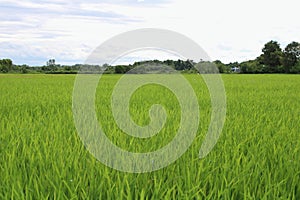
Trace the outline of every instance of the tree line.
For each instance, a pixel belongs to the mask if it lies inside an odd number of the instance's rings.
[[[272,40],[264,45],[262,50],[262,54],[254,60],[248,61],[249,62],[244,62],[240,64],[241,69],[241,73],[300,73],[300,63],[299,59],[300,53],[300,44],[297,42],[292,42],[289,44],[282,50],[278,42]]]
[[[262,49],[262,54],[255,59],[239,63],[237,62],[227,64],[223,64],[222,62],[218,60],[213,62],[218,66],[220,73],[230,73],[234,67],[239,68],[239,73],[251,74],[268,73],[289,73],[300,74],[300,43],[296,42],[292,42],[282,49],[277,41],[272,40],[267,42]]]
[[[200,61],[200,63],[196,63],[191,60],[167,60],[163,61],[155,60],[135,62],[135,64],[111,66],[107,64],[101,65],[92,65],[76,64],[71,66],[65,65],[56,65],[54,59],[49,60],[46,65],[38,67],[31,67],[27,65],[14,65],[11,59],[0,59],[0,73],[40,73],[63,74],[76,74],[80,69],[84,69],[84,72],[89,73],[89,72],[94,73],[95,72],[111,74],[138,73],[145,73],[144,69],[131,71],[142,66],[147,67],[147,73],[166,73],[168,70],[156,66],[166,65],[177,71],[184,73],[196,73],[198,72],[194,67],[194,65],[199,64],[207,65],[208,61]],[[240,62],[235,62],[227,64],[222,63],[220,60],[212,61],[218,69],[220,73],[246,73],[250,74],[263,73],[300,73],[300,43],[296,42],[292,42],[283,49],[281,49],[280,45],[277,41],[271,40],[264,45],[261,55],[255,59],[239,63]]]

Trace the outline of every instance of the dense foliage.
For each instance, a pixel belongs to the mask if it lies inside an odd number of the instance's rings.
[[[62,65],[56,65],[54,59],[50,59],[45,66],[37,67],[30,67],[26,65],[14,65],[10,59],[0,60],[0,73],[30,73],[65,74],[76,74],[81,69],[87,73],[96,72],[110,74],[141,73],[145,73],[144,70],[136,70],[133,73],[131,70],[142,66],[146,66],[149,68],[146,73],[165,73],[169,70],[156,69],[155,66],[162,66],[166,65],[182,73],[197,73],[197,70],[193,66],[196,64],[200,64],[205,61],[197,63],[191,60],[168,60],[162,61],[156,60],[136,62],[134,64],[111,66],[105,63],[103,66],[97,65],[76,64],[72,66]],[[292,42],[286,46],[285,50],[282,50],[278,42],[272,40],[264,45],[261,55],[255,59],[239,63],[235,62],[227,64],[222,63],[219,59],[213,62],[217,67],[220,73],[243,73],[247,74],[268,73],[300,73],[300,43],[296,42]]]
[[[184,75],[194,89],[199,100],[201,118],[197,136],[192,145],[184,155],[174,163],[163,169],[151,173],[137,174],[124,173],[112,169],[99,162],[86,150],[79,137],[75,128],[72,111],[72,97],[75,75],[2,75],[0,81],[0,199],[195,199],[300,199],[300,129],[299,124],[300,108],[300,76],[288,75],[222,75],[227,93],[227,115],[222,134],[215,148],[203,159],[198,158],[199,150],[210,123],[211,102],[208,90],[200,75]],[[147,152],[166,146],[174,136],[179,126],[181,111],[176,95],[160,85],[148,85],[138,89],[134,94],[130,102],[130,112],[133,120],[142,126],[149,123],[149,108],[154,104],[160,104],[164,106],[168,116],[164,129],[152,138],[146,139],[138,139],[123,133],[115,122],[111,109],[111,95],[115,85],[121,77],[120,75],[104,75],[101,80],[97,89],[96,100],[97,117],[103,129],[112,142],[121,148],[134,152]],[[150,75],[134,75],[138,76],[152,76]]]

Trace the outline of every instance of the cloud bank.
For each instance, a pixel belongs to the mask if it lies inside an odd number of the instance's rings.
[[[117,0],[113,1],[103,0],[76,0],[72,1],[60,0],[27,0],[23,1],[11,0],[0,0],[1,5],[0,10],[0,58],[12,58],[15,64],[43,65],[49,58],[55,58],[60,64],[68,64],[83,63],[89,54],[104,41],[120,33],[140,28],[164,28],[182,33],[197,42],[206,50],[213,60],[219,59],[225,62],[253,59],[260,54],[261,49],[266,42],[272,39],[280,42],[283,47],[292,41],[300,41],[300,26],[298,22],[298,2],[294,0],[280,1],[261,1],[257,0],[249,1],[240,1],[234,0],[222,1],[212,0],[208,1],[188,0],[184,1],[176,0]]]

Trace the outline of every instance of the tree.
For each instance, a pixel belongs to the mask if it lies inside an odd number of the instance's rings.
[[[60,65],[56,65],[55,60],[56,59],[49,59],[51,60],[47,61],[46,66],[43,66],[42,69],[44,71],[54,71],[58,70],[58,66]]]
[[[55,63],[55,59],[49,59],[51,60],[47,61],[47,63],[46,63],[48,67],[52,67],[56,65]]]
[[[8,59],[3,59],[1,60],[0,61],[0,72],[2,72],[6,73],[12,70],[13,64],[12,60]]]
[[[28,70],[26,70],[30,67],[28,66],[24,64],[25,65],[20,66],[20,69],[21,73],[26,74],[24,73],[28,73]]]
[[[128,65],[118,65],[116,66],[115,67],[115,73],[120,74],[124,74],[128,72],[132,69],[132,66]]]
[[[214,64],[217,66],[220,73],[224,73],[226,67],[225,63],[224,65],[220,60],[216,60],[215,62],[214,60]]]
[[[246,61],[241,63],[241,73],[246,73],[251,74],[249,73],[254,74],[261,73],[265,72],[263,70],[263,66],[259,63],[258,58],[254,60],[252,60]]]
[[[300,60],[296,65],[291,68],[290,73],[299,74],[300,74]]]
[[[283,64],[286,74],[287,73],[291,72],[291,70],[297,63],[299,59],[300,55],[300,43],[296,42],[291,42],[293,43],[288,44],[285,49],[284,51]]]
[[[64,66],[64,70],[67,71],[71,71],[72,69],[72,67],[70,66]]]
[[[184,62],[185,61],[179,60],[175,62],[175,70],[184,70],[185,69]]]
[[[9,72],[8,71],[8,68],[0,63],[0,72],[5,73]]]
[[[278,42],[271,40],[270,42],[266,43],[263,49],[262,50],[263,53],[260,58],[262,64],[266,65],[266,72],[272,73],[277,72],[278,72],[278,69],[281,64],[281,60],[283,55],[282,51]]]
[[[105,63],[101,66],[106,69],[110,66],[110,65],[106,63]]]

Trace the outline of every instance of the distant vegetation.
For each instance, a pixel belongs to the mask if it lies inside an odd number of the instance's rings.
[[[155,67],[152,69],[147,69],[147,73],[163,73],[167,72],[161,69],[158,72],[155,66],[166,65],[182,73],[197,73],[197,71],[192,65],[199,64],[189,60],[184,61],[182,60],[170,60],[162,61],[156,60],[137,62],[133,64],[112,66],[105,64],[103,66],[97,65],[76,64],[71,66],[55,64],[55,59],[50,59],[45,66],[35,67],[31,67],[27,65],[14,65],[11,59],[2,59],[0,62],[0,73],[30,73],[63,74],[76,74],[80,69],[84,69],[85,72],[98,72],[110,74],[122,74],[127,73],[131,70],[140,66]],[[300,73],[300,43],[296,42],[292,42],[282,49],[277,41],[272,40],[264,45],[261,55],[255,59],[239,63],[237,62],[226,64],[222,63],[219,59],[213,62],[218,68],[220,73],[243,73],[247,74],[270,73]],[[135,70],[135,73],[143,73],[143,70]],[[201,61],[200,64],[208,62],[206,61]]]

